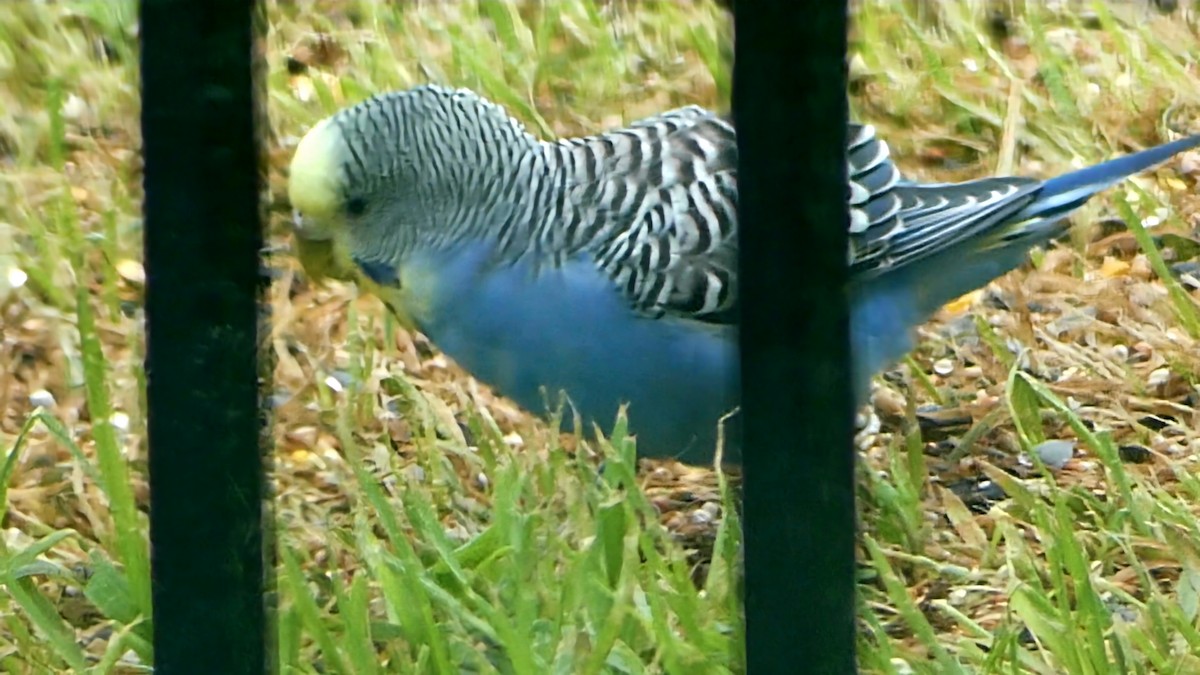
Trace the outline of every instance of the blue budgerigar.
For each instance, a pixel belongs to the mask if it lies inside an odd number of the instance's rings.
[[[417,328],[471,373],[533,412],[542,412],[563,390],[584,420],[609,427],[622,403],[628,403],[630,424],[641,454],[707,462],[714,452],[718,420],[739,405],[737,335],[737,146],[733,126],[699,106],[676,109],[600,135],[546,142],[532,136],[502,108],[467,90],[422,86],[375,97],[322,120],[300,142],[290,167],[289,190],[300,257],[311,274],[351,279],[380,297],[406,325]],[[871,376],[912,349],[912,330],[942,305],[1021,265],[1029,249],[1062,233],[1067,215],[1099,191],[1200,143],[1200,136],[1192,136],[1045,181],[1020,177],[987,178],[955,184],[923,184],[903,180],[871,125],[851,124],[848,135],[849,255],[853,380],[860,403],[865,399]]]

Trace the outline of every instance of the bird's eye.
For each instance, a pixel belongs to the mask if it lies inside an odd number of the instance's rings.
[[[360,216],[365,212],[367,205],[366,200],[359,196],[355,196],[348,199],[345,207],[348,214],[352,216]]]

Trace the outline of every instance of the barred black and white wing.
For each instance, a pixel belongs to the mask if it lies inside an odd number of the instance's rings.
[[[572,182],[566,200],[576,207],[567,209],[566,226],[574,230],[573,245],[592,251],[598,266],[613,279],[636,311],[651,316],[673,315],[713,323],[732,323],[737,299],[736,257],[737,146],[733,126],[707,110],[692,105],[637,122],[625,129],[558,144],[569,149]]]
[[[1101,163],[1044,181],[1025,177],[992,177],[958,183],[916,183],[903,180],[887,158],[886,143],[876,138],[871,126],[851,127],[850,160],[851,199],[850,262],[852,277],[865,279],[916,263],[969,241],[972,254],[998,249],[1031,248],[1060,234],[1066,228],[1065,218],[1097,193],[1200,143],[1198,134]]]
[[[971,238],[1007,220],[1035,199],[1041,185],[1040,181],[1020,177],[990,178],[956,184],[919,184],[904,180],[890,158],[887,143],[878,138],[871,125],[851,125],[848,148],[851,217],[849,262],[853,275],[869,276],[907,265]]]
[[[620,131],[559,144],[577,165],[589,165],[566,193],[566,200],[582,206],[571,216],[578,227],[576,242],[595,252],[598,265],[610,275],[637,311],[654,316],[674,316],[720,324],[733,322],[737,305],[737,148],[734,128],[716,115],[697,107],[687,107],[644,120]],[[887,145],[870,125],[850,124],[847,137],[849,229],[849,263],[854,281],[865,281],[920,262],[967,242],[972,253],[986,253],[991,249],[1014,250],[1040,244],[1063,231],[1065,217],[1099,191],[1200,143],[1199,134],[1044,181],[1021,177],[993,177],[958,183],[916,183],[904,179],[891,159]],[[967,292],[942,288],[933,295]]]

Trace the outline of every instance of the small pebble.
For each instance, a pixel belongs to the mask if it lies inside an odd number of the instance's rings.
[[[937,408],[931,409],[924,406],[916,412],[918,424],[923,431],[932,431],[940,429],[963,427],[969,425],[973,420],[970,414],[958,408]]]
[[[900,416],[904,414],[906,407],[905,397],[897,391],[889,387],[881,386],[874,389],[871,396],[871,402],[875,408],[887,416]],[[869,433],[876,433],[879,429],[879,419],[872,420],[870,416],[864,414],[860,411],[856,416],[856,429],[864,430],[872,427],[872,421],[874,427]]]
[[[7,272],[6,277],[9,286],[13,289],[22,287],[28,281],[28,275],[22,269],[15,267],[10,267]]]
[[[1170,416],[1162,415],[1146,415],[1138,420],[1138,424],[1155,431],[1159,431],[1178,421]]]
[[[973,513],[986,513],[996,503],[1008,497],[997,483],[987,479],[972,479],[968,478],[949,483],[947,487],[965,503]]]
[[[1137,621],[1138,617],[1137,609],[1115,597],[1111,593],[1107,593],[1102,596],[1102,601],[1105,607],[1109,610],[1113,617],[1129,623]]]
[[[650,475],[653,480],[658,481],[668,481],[672,479],[673,475],[671,471],[665,467],[661,466],[655,467]]]
[[[935,373],[941,376],[945,376],[951,374],[954,369],[954,364],[952,360],[948,359],[940,359],[933,364],[933,369]]]
[[[30,404],[36,407],[51,408],[56,405],[56,401],[53,395],[48,391],[43,388],[33,392],[29,396]]]
[[[319,435],[319,431],[316,426],[308,425],[301,425],[288,430],[285,434],[285,439],[291,442],[302,448],[311,448],[316,445]]]
[[[1129,274],[1132,277],[1139,280],[1148,281],[1155,277],[1155,273],[1147,257],[1143,253],[1134,257],[1130,265]]]
[[[1047,440],[1035,446],[1033,450],[1045,465],[1053,469],[1061,469],[1073,456],[1075,442],[1068,440]]]
[[[1125,462],[1139,464],[1149,462],[1152,458],[1152,452],[1146,447],[1139,445],[1123,445],[1118,448],[1118,453],[1121,460]]]
[[[328,388],[336,393],[341,393],[343,389],[342,383],[335,376],[331,375],[324,378],[324,383]]]
[[[1147,379],[1148,386],[1153,387],[1159,387],[1164,385],[1169,381],[1171,374],[1169,368],[1162,367],[1151,372]]]
[[[1192,176],[1200,174],[1200,152],[1196,151],[1190,151],[1181,155],[1179,163],[1179,172],[1185,175]]]
[[[61,105],[60,113],[63,118],[74,121],[80,119],[88,110],[88,104],[84,99],[73,93],[71,93]]]

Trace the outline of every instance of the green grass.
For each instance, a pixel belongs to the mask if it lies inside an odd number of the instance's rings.
[[[715,673],[744,671],[738,576],[740,530],[726,478],[701,467],[635,461],[620,427],[604,447],[583,447],[568,420],[538,421],[473,381],[423,341],[392,324],[378,303],[343,285],[313,287],[288,254],[284,169],[298,138],[321,116],[379,91],[429,81],[470,87],[503,104],[541,136],[589,133],[683,104],[728,107],[732,29],[723,11],[708,3],[495,2],[422,3],[268,2],[273,288],[279,572],[279,656],[285,672]],[[860,664],[870,673],[1183,673],[1200,671],[1200,482],[1197,478],[1197,291],[1172,270],[1196,256],[1194,176],[1180,175],[1177,162],[1115,190],[1083,211],[1071,240],[1033,255],[1035,263],[937,316],[905,367],[882,378],[861,447]],[[149,637],[140,254],[141,233],[135,2],[16,3],[0,22],[0,165],[0,446],[5,452],[0,471],[0,668],[7,672],[142,672],[152,661]],[[1014,3],[1008,39],[988,33],[983,2],[914,3],[861,0],[855,4],[851,106],[856,116],[877,125],[909,175],[945,181],[1002,171],[1045,175],[1164,140],[1164,128],[1196,128],[1196,28],[1125,3],[1086,3],[1057,14],[1036,3]],[[1078,456],[1058,471],[1027,455],[1043,439],[1075,439]],[[981,505],[960,484],[983,478],[1003,487],[1004,498]],[[1102,231],[1094,224],[1112,213],[1132,223],[1128,231]],[[967,420],[947,429],[927,422],[938,412]],[[1148,450],[1148,464],[1123,461],[1131,445]],[[1161,429],[1145,421],[1150,414],[1174,419]]]

